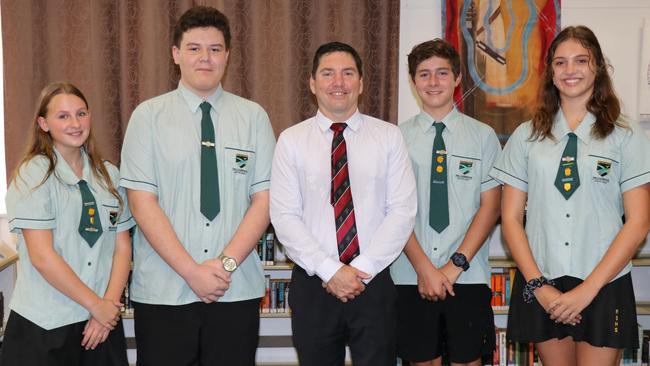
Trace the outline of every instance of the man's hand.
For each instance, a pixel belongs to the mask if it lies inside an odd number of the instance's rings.
[[[195,270],[192,270],[185,280],[196,295],[205,303],[209,303],[217,301],[225,292],[229,288],[230,280],[230,274],[224,270],[221,262],[215,259],[211,259],[196,265]]]
[[[428,300],[433,301],[444,300],[448,292],[454,296],[453,285],[442,271],[436,268],[428,261],[427,265],[423,266],[417,270],[418,290],[422,298]]]
[[[323,283],[323,287],[331,294],[336,297],[344,303],[355,298],[355,297],[360,295],[365,289],[365,285],[362,280],[371,278],[370,275],[355,268],[349,265],[344,265],[336,272],[329,282]]]

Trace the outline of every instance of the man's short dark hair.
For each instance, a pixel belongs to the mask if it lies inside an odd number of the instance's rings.
[[[456,79],[460,74],[460,58],[458,53],[452,45],[445,41],[439,38],[438,38],[415,45],[408,57],[409,74],[413,80],[417,69],[420,63],[432,57],[437,57],[448,60],[451,66],[453,73]]]
[[[201,6],[197,6],[189,9],[181,16],[174,27],[173,36],[173,42],[176,47],[180,47],[181,40],[184,33],[192,29],[197,28],[213,27],[219,30],[223,34],[226,50],[230,49],[231,36],[229,22],[226,16],[218,10],[212,7]]]
[[[315,78],[317,70],[319,66],[321,58],[325,55],[330,53],[337,52],[344,52],[350,54],[354,59],[360,78],[363,74],[362,69],[362,61],[360,56],[358,52],[351,46],[347,44],[340,42],[331,42],[322,45],[318,48],[314,56],[312,70],[311,74],[312,78]]]

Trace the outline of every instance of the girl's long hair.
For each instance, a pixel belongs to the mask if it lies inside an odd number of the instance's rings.
[[[34,118],[31,125],[31,136],[29,145],[23,157],[12,175],[11,181],[19,178],[21,167],[32,159],[38,156],[43,156],[49,161],[49,165],[45,175],[39,185],[42,185],[54,173],[57,162],[57,157],[54,151],[54,142],[49,132],[42,131],[38,123],[39,117],[46,118],[48,107],[51,101],[56,95],[63,94],[67,94],[74,95],[80,98],[88,109],[88,103],[86,98],[80,90],[72,84],[67,82],[56,82],[48,85],[41,91]],[[110,194],[117,199],[121,209],[124,203],[121,197],[113,183],[96,146],[91,129],[88,137],[83,145],[88,157],[91,172],[104,188],[108,190]]]
[[[538,103],[532,119],[532,127],[531,140],[554,138],[551,131],[554,119],[560,107],[560,94],[553,82],[553,72],[552,63],[556,49],[562,43],[568,40],[575,40],[588,50],[590,55],[590,64],[595,66],[595,78],[593,92],[585,108],[596,117],[596,121],[592,128],[591,135],[601,140],[606,137],[614,130],[615,126],[625,126],[617,120],[620,115],[620,103],[614,91],[611,79],[608,70],[610,66],[605,59],[598,41],[593,32],[585,26],[570,26],[561,31],[552,42],[546,56],[545,69],[542,75],[538,96]]]

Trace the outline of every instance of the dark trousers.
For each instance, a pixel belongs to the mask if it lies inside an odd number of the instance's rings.
[[[137,347],[137,366],[206,366],[211,365],[254,366],[259,330],[259,306],[261,298],[256,299],[234,302],[219,302],[207,304],[200,302],[183,305],[157,305],[134,303],[135,317],[135,331]]]
[[[49,330],[45,330],[12,310],[9,317],[0,355],[0,365],[7,366],[128,366],[126,350],[126,344],[122,322],[118,322],[117,326],[109,334],[108,338],[93,350],[86,350],[80,345],[83,338],[83,331],[87,321],[79,322]]]
[[[301,366],[339,366],[344,364],[346,343],[350,348],[352,360],[355,366],[370,366],[395,365],[396,359],[395,331],[396,323],[396,290],[387,269],[378,274],[366,287],[365,291],[353,300],[343,303],[323,288],[321,279],[316,276],[309,276],[302,268],[294,266],[289,300],[292,311],[292,322],[293,340]]]

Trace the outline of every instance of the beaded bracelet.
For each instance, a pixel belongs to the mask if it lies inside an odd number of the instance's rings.
[[[534,291],[538,288],[540,288],[545,285],[549,285],[554,286],[556,285],[554,281],[550,280],[543,276],[532,279],[525,284],[523,291],[523,298],[525,303],[532,303],[534,298]]]

